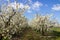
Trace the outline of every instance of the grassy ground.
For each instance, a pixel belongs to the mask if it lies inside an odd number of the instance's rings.
[[[50,37],[45,37],[47,36],[43,37],[39,32],[29,29],[25,29],[25,31],[24,31],[22,36],[20,35],[22,37],[17,36],[19,37],[15,37],[14,35],[15,38],[11,40],[60,40],[60,28],[56,27],[51,28],[53,31],[54,33],[52,34],[58,36],[56,38]]]
[[[53,27],[52,30],[59,32],[60,32],[60,27]]]
[[[57,35],[57,36],[56,40],[60,40],[60,27],[53,27],[52,29],[55,33],[53,34]]]
[[[30,29],[26,31],[22,37],[22,39],[20,40],[60,40],[60,28],[58,27],[53,27],[52,29],[54,33],[53,35],[54,35],[58,36],[55,38],[51,38],[43,37],[45,38],[41,37],[40,38],[41,34],[37,32]]]
[[[56,38],[50,37],[45,37],[47,36],[43,37],[39,32],[29,29],[28,29],[24,31],[23,36],[21,36],[20,40],[60,40],[60,37],[58,35]],[[54,29],[54,35],[60,34],[59,33],[59,29],[58,28],[56,29],[57,28],[52,28],[53,31]],[[15,37],[15,39],[15,40],[17,39]],[[14,39],[13,39],[13,40],[14,40]]]

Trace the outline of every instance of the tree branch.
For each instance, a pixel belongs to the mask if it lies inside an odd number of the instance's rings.
[[[0,16],[2,19],[5,24],[4,18],[3,20],[3,15],[0,15]]]

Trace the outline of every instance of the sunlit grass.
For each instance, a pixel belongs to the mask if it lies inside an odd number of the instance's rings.
[[[54,31],[56,31],[60,32],[60,27],[52,27],[51,29]]]

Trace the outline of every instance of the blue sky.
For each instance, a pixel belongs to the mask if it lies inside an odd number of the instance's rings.
[[[18,3],[27,4],[29,5],[29,10],[28,8],[27,13],[26,11],[24,15],[27,17],[27,18],[31,20],[34,16],[34,15],[38,13],[42,15],[51,14],[55,15],[52,17],[56,18],[60,23],[60,0],[16,0]],[[7,3],[7,0],[2,0],[4,1],[0,0],[0,7],[3,3]],[[14,2],[14,0],[10,0],[10,2]]]

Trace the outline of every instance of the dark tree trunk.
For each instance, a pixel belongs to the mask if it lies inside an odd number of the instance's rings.
[[[42,26],[42,34],[44,37],[44,28]]]

